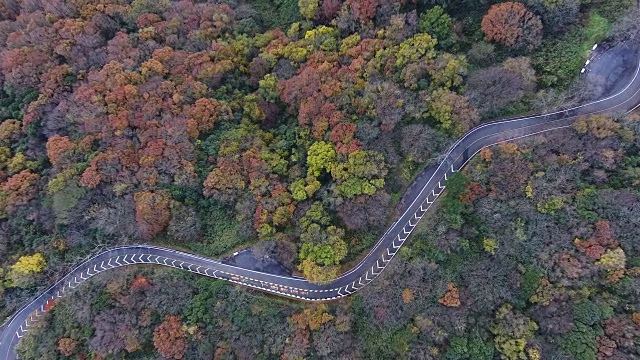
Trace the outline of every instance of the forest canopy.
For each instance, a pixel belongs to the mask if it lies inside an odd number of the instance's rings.
[[[482,121],[530,112],[542,112],[590,97],[575,82],[592,46],[611,34],[620,41],[638,40],[633,0],[587,1],[572,0],[474,1],[388,0],[180,0],[0,0],[0,315],[8,316],[32,295],[88,254],[115,244],[153,243],[218,258],[248,244],[310,281],[327,282],[357,261],[406,205],[403,194],[423,168],[435,164],[449,144]],[[601,116],[580,118],[573,129],[539,147],[510,144],[482,152],[466,173],[452,179],[437,211],[443,215],[432,233],[418,232],[411,247],[403,250],[373,290],[334,306],[302,306],[251,294],[216,282],[147,269],[102,279],[83,299],[55,304],[47,324],[24,341],[21,357],[39,359],[93,355],[106,358],[273,358],[353,358],[540,359],[543,352],[582,359],[636,356],[640,308],[635,307],[639,255],[633,241],[638,179],[638,118]]]

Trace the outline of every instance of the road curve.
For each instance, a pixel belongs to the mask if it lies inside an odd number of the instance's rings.
[[[281,296],[308,301],[322,301],[333,300],[348,296],[373,281],[393,258],[433,203],[445,189],[447,179],[466,165],[469,160],[483,148],[516,139],[570,126],[577,116],[607,112],[626,113],[636,108],[640,102],[640,52],[634,51],[636,62],[635,69],[626,87],[614,95],[580,106],[548,114],[510,119],[483,124],[471,130],[452,145],[438,166],[427,170],[419,177],[418,184],[410,189],[407,198],[413,199],[404,212],[390,227],[361,262],[349,271],[327,284],[315,284],[304,279],[276,275],[245,269],[189,253],[148,245],[121,246],[107,250],[85,261],[17,312],[5,324],[0,335],[0,359],[16,360],[15,347],[29,329],[47,309],[47,305],[68,293],[92,277],[100,273],[114,268],[139,264],[152,264],[178,268],[205,276],[220,279]]]

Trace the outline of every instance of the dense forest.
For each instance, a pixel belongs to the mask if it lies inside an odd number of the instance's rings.
[[[88,254],[116,244],[153,243],[217,258],[248,244],[311,281],[324,282],[349,268],[375,242],[404,206],[402,195],[417,174],[437,159],[457,137],[484,120],[548,110],[594,97],[577,79],[593,44],[611,36],[614,42],[640,38],[635,0],[524,0],[520,2],[444,0],[222,0],[218,1],[120,0],[0,0],[0,315],[7,316]],[[20,345],[21,358],[166,359],[387,359],[395,357],[425,359],[631,359],[640,356],[640,238],[640,120],[636,115],[581,118],[574,128],[486,150],[465,171],[449,181],[446,194],[381,278],[348,300],[320,305],[300,304],[177,271],[147,267],[106,272],[69,298],[51,305],[50,314]]]

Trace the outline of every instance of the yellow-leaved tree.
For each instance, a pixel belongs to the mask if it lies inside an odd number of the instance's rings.
[[[25,288],[34,284],[34,274],[42,272],[46,265],[46,261],[44,257],[41,253],[36,253],[32,255],[27,255],[20,257],[16,263],[10,267],[10,270],[7,275],[8,286]]]

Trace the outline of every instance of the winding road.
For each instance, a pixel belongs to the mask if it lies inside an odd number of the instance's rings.
[[[308,301],[322,301],[333,300],[348,296],[373,281],[393,258],[432,205],[445,189],[448,178],[465,166],[470,159],[482,149],[486,147],[556,129],[570,127],[577,116],[601,113],[626,113],[640,107],[640,52],[626,48],[629,69],[617,82],[623,84],[615,94],[587,104],[548,114],[497,121],[478,126],[460,138],[451,146],[438,166],[429,168],[420,174],[405,196],[411,202],[405,206],[405,211],[389,228],[360,263],[341,276],[326,284],[315,284],[304,279],[270,274],[238,267],[189,253],[148,245],[123,246],[107,250],[85,261],[13,315],[5,324],[0,335],[0,359],[18,359],[14,348],[29,329],[47,310],[47,305],[70,292],[92,277],[114,268],[139,264],[154,264],[181,269],[202,275],[227,281],[281,296]],[[611,52],[619,51],[614,48]]]

